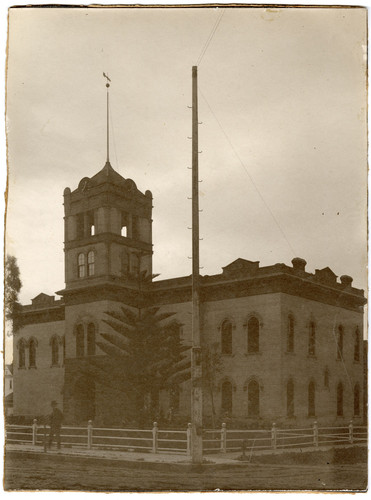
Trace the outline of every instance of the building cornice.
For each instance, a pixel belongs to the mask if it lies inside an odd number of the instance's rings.
[[[118,243],[118,244],[145,251],[147,253],[153,253],[151,243],[135,240],[131,238],[111,233],[106,232],[83,238],[65,242],[64,247],[65,250],[70,250],[76,248],[85,247],[99,243]]]
[[[201,282],[200,299],[204,302],[223,300],[276,293],[282,293],[355,311],[361,312],[367,301],[359,290],[351,288],[345,289],[331,286],[292,274],[283,272],[279,273],[275,272],[251,277],[225,278],[219,274],[219,280],[208,280],[208,277],[202,277]],[[121,302],[135,307],[138,302],[139,293],[135,284],[119,283],[112,279],[105,282],[63,290],[58,293],[64,297],[66,305],[73,303],[78,304],[100,300],[111,300]],[[192,301],[192,287],[191,276],[150,283],[142,290],[144,306],[159,306],[167,304],[188,302]]]

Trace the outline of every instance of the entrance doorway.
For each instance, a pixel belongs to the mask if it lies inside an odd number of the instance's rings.
[[[82,423],[86,424],[88,420],[93,420],[95,416],[95,385],[94,381],[86,377],[81,377],[75,382],[74,393],[74,418],[76,423]]]

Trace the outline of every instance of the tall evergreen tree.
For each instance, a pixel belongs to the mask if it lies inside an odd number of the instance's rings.
[[[174,389],[182,382],[190,378],[190,358],[187,353],[189,346],[183,345],[180,336],[180,324],[172,318],[175,313],[171,312],[161,312],[159,307],[144,307],[142,288],[144,282],[148,280],[144,272],[137,279],[139,295],[136,309],[122,306],[119,311],[106,311],[107,318],[102,320],[111,328],[111,332],[101,333],[101,340],[95,342],[107,356],[93,359],[89,362],[90,370],[94,368],[94,376],[101,385],[110,387],[127,396],[131,402],[130,406],[133,410],[133,418],[140,421],[156,415],[160,391]]]
[[[104,341],[97,342],[98,347],[111,358],[112,362],[105,373],[104,380],[110,379],[109,384],[119,388],[130,397],[137,416],[149,410],[156,411],[160,390],[169,389],[190,377],[190,362],[186,352],[190,348],[182,345],[179,336],[179,324],[174,320],[164,324],[165,320],[171,317],[174,313],[161,313],[158,308],[141,309],[133,311],[122,306],[120,311],[112,311],[106,312],[108,318],[103,321],[110,326],[113,332],[100,334]],[[145,408],[149,401],[152,408]]]

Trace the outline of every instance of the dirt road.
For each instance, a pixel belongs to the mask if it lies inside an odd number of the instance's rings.
[[[24,457],[8,455],[5,464],[5,489],[28,489],[41,489],[91,491],[205,491],[220,490],[334,490],[362,490],[366,488],[367,480],[367,463],[306,465],[249,464],[239,467],[222,469],[211,466],[202,469],[166,470],[151,470],[143,468],[138,463],[137,468],[126,467],[119,463],[90,461],[82,459],[71,462],[53,457]]]

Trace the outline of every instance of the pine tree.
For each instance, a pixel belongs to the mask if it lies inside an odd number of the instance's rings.
[[[125,394],[130,401],[130,406],[133,410],[132,416],[138,421],[142,422],[148,417],[154,417],[158,409],[158,402],[160,391],[165,390],[171,391],[184,381],[190,378],[190,358],[187,353],[189,347],[182,344],[180,337],[180,323],[171,318],[176,314],[172,312],[161,312],[159,307],[144,307],[142,289],[143,283],[148,279],[143,272],[137,279],[139,294],[138,302],[136,308],[121,306],[119,311],[107,311],[104,321],[110,328],[111,332],[101,333],[101,339],[95,343],[107,356],[92,359],[89,364],[90,370],[94,369],[94,376],[101,385],[110,387],[121,394]]]
[[[151,410],[155,412],[160,391],[166,389],[170,389],[190,377],[190,362],[186,352],[189,348],[181,344],[179,337],[179,324],[174,320],[165,324],[165,320],[171,317],[174,313],[161,313],[158,308],[141,309],[134,311],[122,306],[120,311],[105,312],[109,318],[103,321],[112,328],[113,333],[102,333],[101,337],[105,340],[97,342],[98,347],[111,358],[112,363],[105,375],[111,379],[110,385],[118,387],[130,397],[135,410],[136,416],[146,411],[146,402],[151,401]]]

